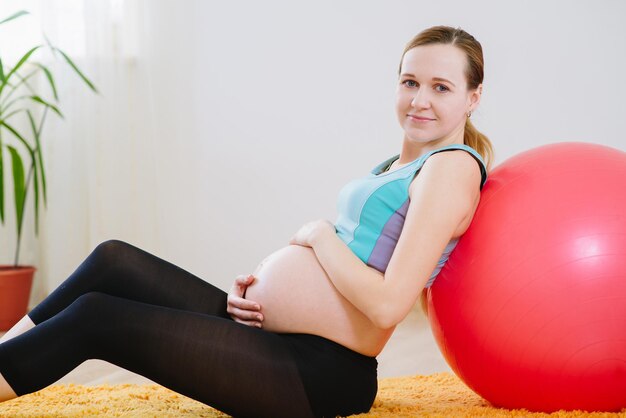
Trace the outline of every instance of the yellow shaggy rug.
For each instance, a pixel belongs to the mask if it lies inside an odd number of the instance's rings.
[[[68,417],[200,417],[215,418],[228,416],[209,407],[157,385],[126,385],[102,386],[61,385],[53,386],[38,392],[0,404],[0,417],[25,418]],[[529,412],[524,410],[508,410],[493,408],[484,400],[470,390],[455,376],[449,373],[439,373],[434,375],[380,379],[379,392],[373,407],[369,413],[357,415],[359,418],[372,417],[513,417],[626,417],[626,408],[619,413],[610,413],[558,412],[550,414]]]

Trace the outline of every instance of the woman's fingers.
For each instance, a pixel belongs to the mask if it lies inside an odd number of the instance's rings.
[[[262,324],[261,322],[251,321],[244,321],[237,318],[233,318],[235,322],[237,322],[245,325],[248,326],[259,328],[262,328]]]
[[[250,326],[261,328],[262,327],[263,315],[259,311],[255,310],[240,309],[229,303],[227,311],[233,320],[240,323]]]
[[[227,299],[227,311],[231,318],[237,322],[250,326],[260,327],[262,326],[263,316],[260,311],[261,308],[259,304],[253,301],[248,300],[244,298],[245,293],[248,286],[253,283],[255,279],[253,275],[240,275],[237,276],[229,293]]]
[[[257,321],[261,322],[263,319],[263,314],[257,311],[245,310],[231,307],[229,313],[230,314],[241,320],[248,321]]]
[[[228,305],[241,310],[256,311],[260,311],[260,305],[256,302],[232,295],[228,297]]]
[[[253,275],[249,274],[250,275],[240,275],[236,277],[235,281],[238,285],[243,286],[247,286],[251,285],[254,280],[255,279]]]
[[[232,315],[235,315],[244,319],[249,319],[262,320],[262,314],[260,311],[260,307],[259,305],[247,300],[233,297],[229,299],[227,307],[227,312]]]
[[[229,293],[240,297],[244,297],[247,288],[254,282],[255,278],[253,275],[241,275],[237,276]]]

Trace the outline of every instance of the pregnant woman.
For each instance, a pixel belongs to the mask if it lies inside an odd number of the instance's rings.
[[[396,112],[404,133],[400,154],[381,162],[366,175],[348,183],[338,195],[338,218],[334,224],[322,219],[304,224],[289,241],[289,245],[268,256],[250,276],[239,276],[228,294],[182,269],[129,244],[113,240],[100,243],[74,273],[5,335],[0,345],[0,401],[44,389],[88,359],[102,359],[142,375],[169,388],[237,417],[331,417],[368,412],[377,392],[377,357],[397,325],[409,312],[425,289],[431,285],[460,237],[471,223],[487,173],[492,150],[490,141],[473,127],[468,118],[477,107],[482,93],[483,63],[481,44],[462,29],[438,26],[422,31],[408,43],[401,58],[397,88]]]

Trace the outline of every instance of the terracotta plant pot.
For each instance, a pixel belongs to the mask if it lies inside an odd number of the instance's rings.
[[[5,331],[9,329],[21,319],[27,312],[34,274],[37,269],[32,266],[21,266],[15,267],[11,265],[0,265],[0,331]]]

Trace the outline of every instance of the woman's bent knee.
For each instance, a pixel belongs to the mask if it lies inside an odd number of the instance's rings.
[[[95,264],[98,273],[109,272],[115,271],[116,272],[124,271],[129,263],[132,265],[134,260],[138,257],[135,256],[142,251],[131,244],[120,240],[112,239],[102,242],[97,246],[89,257],[90,261]]]
[[[128,251],[129,249],[134,247],[127,243],[123,241],[115,239],[111,239],[102,242],[98,245],[96,247],[93,252],[97,254],[101,257],[114,260],[118,258],[122,254]]]

